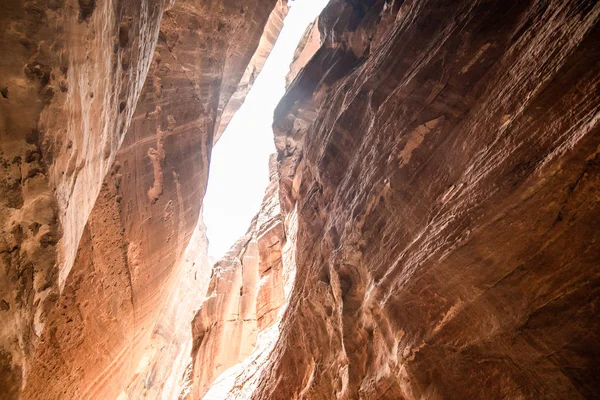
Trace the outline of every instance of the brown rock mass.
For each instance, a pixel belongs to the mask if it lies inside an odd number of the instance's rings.
[[[288,88],[292,82],[316,52],[321,46],[321,35],[319,31],[318,18],[308,26],[296,49],[287,75],[286,76],[286,88]]]
[[[0,331],[0,384],[3,398],[15,398],[23,387],[31,368],[30,363],[45,327],[47,317],[64,286],[73,265],[79,242],[105,175],[112,163],[129,125],[152,55],[162,12],[162,0],[102,1],[36,1],[6,0],[0,7],[0,165],[0,294],[2,327]]]
[[[284,293],[285,275],[290,268],[282,262],[282,251],[285,241],[285,237],[279,204],[278,178],[275,155],[270,160],[270,181],[258,214],[254,218],[246,235],[238,240],[221,260],[215,264],[206,297],[192,324],[192,331],[194,343],[192,352],[193,364],[191,399],[217,398],[225,394],[219,388],[217,397],[213,395],[204,396],[209,390],[214,380],[227,369],[247,359],[255,351],[262,352],[265,338],[259,339],[260,335],[278,322],[278,314],[284,304]]]
[[[288,11],[287,1],[117,0],[4,0],[0,8],[0,398],[5,399],[184,399],[340,399],[600,399],[600,3],[594,0],[369,0],[332,0],[300,41],[286,79],[287,91],[274,113],[276,153],[270,160],[270,181],[261,206],[248,231],[210,271],[202,212],[212,148],[251,88],[275,42]]]
[[[301,72],[276,110],[275,131],[279,155],[282,213],[298,209],[297,274],[289,304],[282,321],[280,335],[252,399],[412,399],[595,398],[599,396],[599,307],[600,146],[600,67],[600,4],[593,1],[522,2],[432,1],[375,1],[366,3],[333,0],[318,19],[325,42]]]
[[[213,142],[216,142],[220,137],[235,113],[242,105],[255,80],[261,71],[276,41],[283,26],[283,22],[289,9],[287,0],[277,0],[277,3],[270,14],[261,37],[257,48],[251,60],[249,61],[242,77],[238,83],[232,95],[230,89],[221,93],[219,105],[219,116]],[[239,54],[231,53],[228,58],[236,60]]]
[[[250,60],[265,58],[282,24],[273,23],[263,31],[277,0],[238,3],[183,0],[168,4],[163,14],[163,1],[93,2],[10,2],[2,5],[2,54],[12,54],[2,60],[2,189],[0,221],[3,230],[1,299],[3,319],[16,322],[2,327],[0,336],[0,386],[8,398],[25,398],[114,398],[122,392],[137,399],[178,396],[191,345],[189,323],[207,285],[207,272],[203,226],[199,218],[214,135],[222,110],[237,89]],[[274,13],[280,20],[288,6],[281,1]],[[180,318],[180,325],[172,326],[169,321]],[[198,238],[190,243],[194,230]],[[242,102],[245,92],[236,96]],[[190,275],[197,283],[189,285]]]

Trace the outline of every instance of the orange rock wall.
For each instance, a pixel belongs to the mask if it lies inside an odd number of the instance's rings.
[[[280,336],[249,399],[417,399],[594,398],[598,396],[598,296],[600,245],[598,241],[600,113],[598,53],[600,5],[593,1],[524,2],[428,1],[376,1],[367,3],[333,0],[318,19],[324,42],[287,91],[276,112],[275,129],[279,163],[282,214],[297,212],[296,281],[280,327]]]
[[[110,167],[126,132],[151,61],[162,12],[162,1],[45,1],[6,0],[0,7],[0,54],[0,156],[2,160],[0,171],[0,278],[0,295],[2,328],[0,332],[0,385],[5,398],[17,398],[31,370],[30,364],[52,308],[64,288],[73,265],[79,243],[105,174]]]
[[[174,319],[187,328],[206,286],[206,243],[199,218],[217,122],[256,53],[264,59],[279,28],[275,21],[265,30],[271,13],[280,19],[288,5],[271,1],[250,3],[183,1],[164,3],[79,1],[76,5],[69,2],[8,2],[3,8],[2,54],[12,54],[2,64],[2,156],[6,161],[1,177],[7,196],[3,196],[0,214],[3,229],[2,266],[7,285],[2,284],[2,314],[16,322],[2,327],[0,358],[0,385],[11,398],[114,398],[127,393],[134,398],[172,395],[181,383],[191,344],[191,332],[170,325]],[[166,342],[173,345],[168,351],[154,352],[152,346]],[[26,119],[20,114],[28,103],[35,105]],[[196,246],[197,261],[186,260],[186,249],[193,254]],[[174,290],[189,288],[185,301]],[[200,274],[197,285],[187,285],[189,278]],[[193,232],[197,232],[195,243],[190,243]]]

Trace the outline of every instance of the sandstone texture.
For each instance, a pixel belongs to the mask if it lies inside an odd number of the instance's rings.
[[[275,113],[275,130],[279,161],[281,207],[284,216],[297,211],[296,278],[288,305],[280,325],[280,333],[251,399],[414,399],[597,398],[599,394],[599,244],[600,76],[600,5],[595,1],[517,2],[491,1],[383,1],[361,2],[333,0],[318,19],[324,43],[292,83]]]
[[[64,286],[73,264],[79,243],[105,174],[109,169],[126,132],[152,58],[163,5],[161,0],[105,1],[34,1],[6,0],[0,7],[0,153],[1,160],[0,177],[0,295],[2,327],[0,331],[0,385],[4,398],[15,398],[23,387],[31,368],[30,362],[46,324],[46,319]]]
[[[169,398],[178,397],[189,358],[192,336],[188,326],[203,296],[210,276],[203,225],[199,216],[207,181],[210,154],[222,111],[234,93],[240,103],[245,93],[236,93],[250,62],[258,71],[278,33],[288,4],[274,1],[251,2],[155,1],[100,2],[82,1],[10,2],[2,5],[2,55],[1,74],[2,98],[2,202],[0,208],[2,268],[1,296],[3,325],[0,335],[0,387],[8,398]]]
[[[133,380],[127,385],[127,389],[122,392],[118,400],[133,399],[162,399],[167,400],[179,398],[189,385],[190,363],[190,357],[192,346],[192,332],[190,328],[190,323],[198,307],[204,298],[210,277],[211,266],[208,262],[207,255],[207,242],[204,225],[200,219],[186,250],[184,258],[181,265],[177,265],[177,274],[174,278],[175,283],[161,310],[160,314],[154,327],[150,342],[136,368]]]
[[[319,31],[318,18],[313,23],[309,24],[296,49],[288,72],[286,76],[286,88],[288,88],[292,82],[316,52],[321,46],[321,34]]]
[[[286,0],[211,1],[193,0],[4,0],[0,9],[0,399],[18,399],[250,399],[273,400],[308,399],[597,399],[600,393],[600,3],[593,0],[369,0],[332,0],[300,41],[286,79],[287,90],[275,112],[273,129],[277,154],[270,158],[270,183],[248,231],[219,262],[209,262],[202,212],[212,148],[245,98],[275,42],[289,8]]]
[[[243,103],[255,80],[265,64],[267,58],[276,42],[280,32],[283,27],[283,22],[288,12],[289,8],[287,0],[278,0],[270,14],[261,37],[257,48],[247,66],[242,77],[237,84],[235,90],[232,95],[230,86],[227,91],[222,91],[219,103],[219,115],[214,138],[215,143],[222,134],[233,116]],[[227,55],[229,59],[237,60],[240,55],[234,51]],[[244,45],[245,38],[241,37],[239,45]]]

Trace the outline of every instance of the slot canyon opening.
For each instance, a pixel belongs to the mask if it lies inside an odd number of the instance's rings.
[[[192,323],[193,348],[191,368],[187,379],[192,399],[220,400],[226,398],[232,389],[242,387],[247,390],[255,386],[262,369],[279,336],[279,322],[285,310],[295,275],[295,259],[293,255],[291,235],[295,235],[294,223],[280,215],[278,174],[275,164],[275,140],[272,126],[275,109],[290,84],[321,43],[315,20],[329,0],[297,0],[290,3],[277,39],[257,77],[252,76],[249,81],[252,86],[239,109],[234,115],[221,136],[217,136],[211,155],[207,191],[204,198],[202,211],[208,242],[207,257],[210,268],[210,281],[203,301]]]
[[[293,0],[108,0],[48,1],[6,0],[0,7],[0,158],[0,400],[134,400],[491,399],[600,399],[600,63],[600,0],[515,1]]]
[[[269,179],[268,163],[269,157],[275,151],[272,127],[274,109],[285,92],[286,76],[290,71],[292,61],[299,42],[309,26],[314,21],[329,0],[297,0],[289,3],[290,9],[284,20],[284,25],[272,50],[248,94],[243,104],[235,114],[212,150],[208,185],[203,204],[203,215],[209,243],[208,254],[212,262],[217,260],[225,254],[238,238],[243,236],[260,207]]]

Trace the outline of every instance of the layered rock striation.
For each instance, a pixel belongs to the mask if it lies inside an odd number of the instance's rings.
[[[278,149],[282,214],[289,215],[297,209],[296,278],[274,350],[268,356],[256,388],[247,399],[297,399],[589,398],[598,397],[598,295],[600,247],[598,236],[599,217],[600,71],[598,67],[600,6],[594,1],[521,2],[431,1],[377,1],[365,3],[333,0],[318,19],[324,43],[292,83],[277,109],[274,124]]]
[[[319,30],[318,17],[316,20],[309,24],[300,40],[294,53],[292,61],[285,79],[287,89],[291,83],[312,57],[321,46],[321,34]]]
[[[0,384],[4,398],[16,398],[25,384],[31,369],[30,363],[47,323],[47,317],[64,286],[73,265],[79,242],[105,175],[113,162],[125,135],[152,58],[163,7],[163,0],[105,1],[31,1],[9,0],[2,3],[0,15],[0,94],[0,153],[2,167],[0,171],[0,295],[2,328],[0,332]]]
[[[271,180],[260,209],[246,235],[209,271],[201,212],[212,147],[245,97],[274,43],[288,9],[283,0],[236,2],[175,1],[5,0],[0,17],[0,389],[3,398],[12,399],[410,399],[599,398],[599,377],[600,191],[600,5],[594,0],[461,1],[332,0],[299,44],[286,81],[288,89],[276,111],[274,125],[277,157],[271,159]]]
[[[216,142],[220,137],[228,125],[235,113],[241,106],[261,71],[268,57],[276,42],[283,25],[284,20],[288,13],[289,7],[287,0],[277,0],[277,2],[272,10],[266,23],[256,51],[248,63],[243,75],[232,94],[232,86],[221,92],[219,104],[219,108],[217,126],[213,140]],[[238,60],[240,48],[235,52],[231,51],[228,55],[228,59],[233,60]],[[239,45],[242,46],[245,40],[242,35]],[[234,66],[226,66],[231,68]]]

